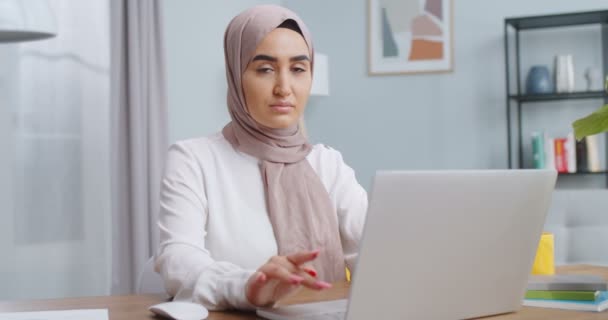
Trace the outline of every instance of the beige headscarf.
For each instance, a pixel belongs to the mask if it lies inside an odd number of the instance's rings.
[[[344,258],[340,237],[337,213],[321,180],[305,158],[312,149],[298,124],[286,129],[270,129],[259,124],[250,116],[245,100],[241,82],[242,76],[253,56],[257,46],[267,34],[289,19],[293,20],[297,23],[308,46],[311,61],[314,53],[310,35],[305,25],[296,14],[282,7],[274,5],[260,5],[245,11],[231,21],[225,33],[224,44],[228,87],[227,102],[232,121],[223,128],[223,135],[238,150],[261,160],[261,170],[270,220],[272,224],[280,256],[308,250],[321,249],[320,255],[312,264],[319,274],[319,279],[326,281],[340,281],[345,279]]]

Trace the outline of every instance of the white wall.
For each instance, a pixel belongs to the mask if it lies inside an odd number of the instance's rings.
[[[170,141],[206,135],[219,131],[229,120],[226,104],[226,81],[224,68],[223,41],[224,30],[232,18],[241,11],[256,4],[269,3],[280,4],[279,0],[264,1],[256,0],[248,0],[212,1],[190,0],[168,1],[163,2],[165,13],[164,17],[168,72],[168,92],[170,119],[169,118]]]

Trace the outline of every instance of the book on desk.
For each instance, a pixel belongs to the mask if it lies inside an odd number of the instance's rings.
[[[599,293],[599,294],[597,299],[592,301],[578,300],[567,300],[545,299],[524,299],[523,304],[525,306],[551,308],[585,311],[591,311],[600,312],[608,309],[608,291],[603,291]]]
[[[593,275],[552,275],[550,276],[531,276],[529,280],[523,305],[527,306],[562,309],[600,312],[608,309],[608,285],[603,278]]]
[[[594,301],[598,299],[600,294],[603,291],[573,291],[551,290],[527,290],[525,297],[527,299],[538,299],[561,300],[566,300],[589,301]]]

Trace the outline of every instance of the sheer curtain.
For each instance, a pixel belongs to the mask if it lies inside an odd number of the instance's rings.
[[[126,294],[134,291],[138,274],[143,270],[146,262],[154,253],[159,243],[157,221],[159,208],[160,182],[168,145],[168,108],[167,104],[162,9],[161,0],[113,0],[111,4],[112,94],[111,122],[112,218],[112,294]]]
[[[0,299],[43,298],[109,294],[111,285],[111,231],[109,118],[110,96],[110,37],[109,0],[49,0],[57,26],[57,37],[48,40],[16,44],[0,44],[0,253]]]

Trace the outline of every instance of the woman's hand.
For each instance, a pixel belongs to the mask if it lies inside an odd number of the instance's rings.
[[[304,266],[305,263],[312,261],[317,258],[319,251],[315,251],[298,253],[288,256],[275,256],[268,260],[268,262],[260,267],[249,279],[246,286],[246,296],[250,303],[256,306],[261,307],[269,306],[282,299],[294,293],[303,286],[316,290],[323,290],[331,287],[331,284],[316,279],[316,272],[314,269]]]

